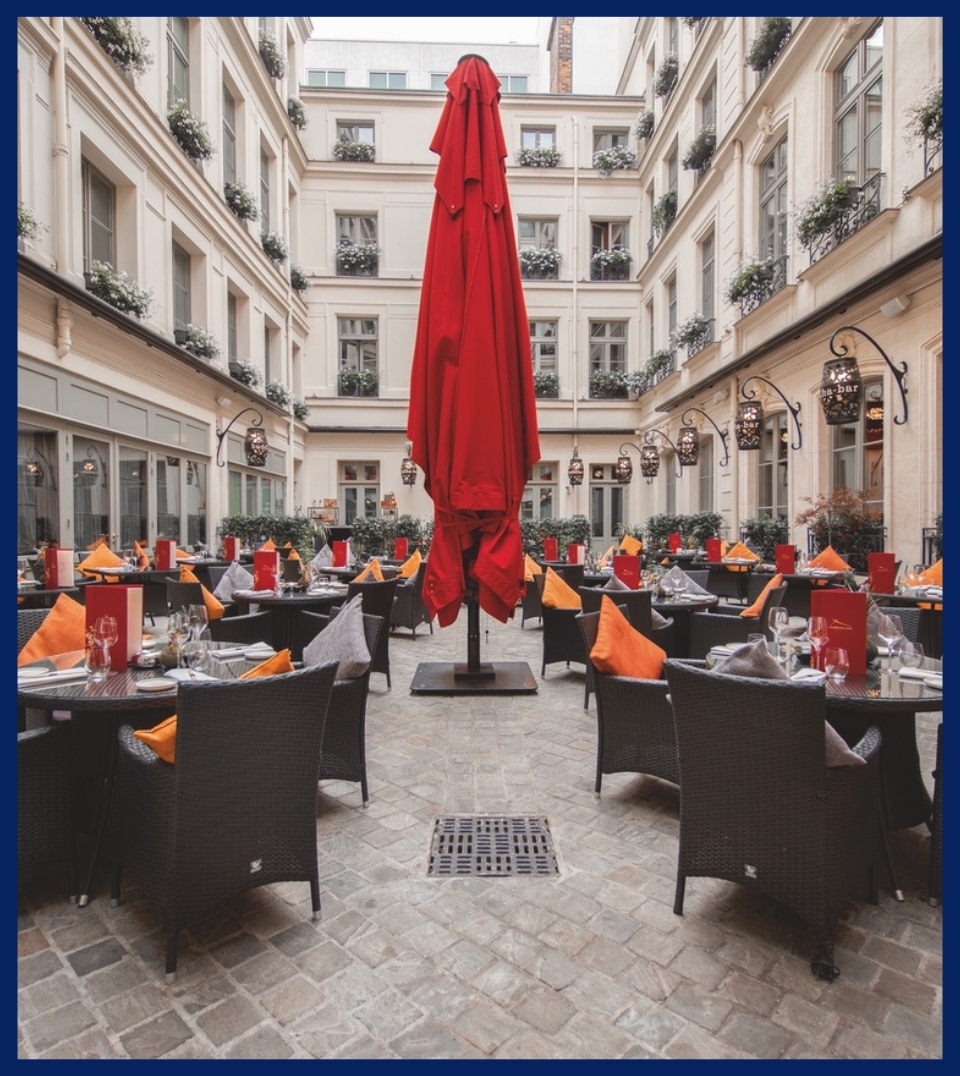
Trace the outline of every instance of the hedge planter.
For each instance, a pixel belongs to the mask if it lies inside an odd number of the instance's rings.
[[[674,347],[683,347],[689,355],[701,351],[712,335],[712,321],[705,318],[700,313],[695,313],[678,324],[671,335],[671,341]]]
[[[230,360],[228,366],[230,376],[249,387],[255,387],[261,384],[262,380],[262,375],[260,371],[249,362],[242,361]]]
[[[30,209],[22,202],[18,202],[18,239],[26,239],[37,240],[42,233],[46,228],[36,218]]]
[[[545,146],[543,147],[522,147],[515,151],[515,162],[518,166],[528,167],[553,168],[560,164],[561,156],[559,149],[553,146]]]
[[[282,407],[288,406],[292,400],[292,395],[289,389],[280,381],[275,380],[270,382],[266,385],[265,392],[266,397],[271,401]]]
[[[942,79],[938,79],[927,89],[923,98],[919,101],[907,107],[904,111],[907,121],[908,133],[921,144],[928,142],[940,142],[942,138],[943,116],[943,102]]]
[[[625,373],[617,371],[594,371],[590,376],[589,388],[591,399],[627,399],[629,392],[629,384]]]
[[[290,279],[291,287],[301,295],[311,286],[307,274],[298,266],[290,266]]]
[[[774,264],[772,260],[759,261],[751,259],[744,263],[728,282],[724,290],[724,298],[730,304],[744,305],[761,298],[772,279]]]
[[[627,280],[629,276],[630,265],[632,261],[632,257],[627,249],[619,248],[605,249],[595,252],[591,259],[591,280]]]

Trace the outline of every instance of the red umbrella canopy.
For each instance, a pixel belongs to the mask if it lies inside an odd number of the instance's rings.
[[[430,148],[441,156],[435,181],[436,195],[427,247],[411,382],[407,435],[413,446],[413,458],[425,473],[425,487],[434,501],[435,529],[424,581],[423,599],[442,627],[454,623],[469,586],[482,608],[503,623],[512,615],[522,589],[523,555],[518,515],[527,475],[540,456],[528,328],[505,172],[506,147],[499,115],[499,80],[482,57],[464,56],[447,81],[446,104]]]

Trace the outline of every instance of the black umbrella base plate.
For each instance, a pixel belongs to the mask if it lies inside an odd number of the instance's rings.
[[[509,662],[481,663],[475,674],[471,674],[466,663],[452,663],[433,662],[418,664],[410,689],[412,695],[504,695],[535,694],[539,688],[527,662]]]

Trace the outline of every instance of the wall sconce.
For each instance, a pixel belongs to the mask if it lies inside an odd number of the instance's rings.
[[[664,439],[674,449],[678,462],[677,478],[683,476],[680,449],[668,436],[656,428],[644,434],[644,443],[642,447],[630,442],[625,442],[620,446],[618,459],[614,469],[614,476],[619,484],[628,484],[634,475],[632,462],[626,452],[627,447],[632,448],[639,452],[641,461],[641,472],[649,485],[658,474],[660,460],[658,450],[651,440],[652,436],[657,435]],[[696,437],[696,430],[691,431]]]
[[[257,416],[252,426],[248,428],[244,442],[244,451],[248,465],[252,467],[265,467],[268,455],[269,447],[265,431],[261,428],[263,420],[262,413],[252,407],[246,407],[233,417],[223,430],[217,427],[216,432],[218,443],[216,458],[217,466],[223,467],[227,464],[221,458],[223,442],[228,432],[235,422],[246,412],[251,411]]]
[[[791,404],[784,394],[771,381],[759,375],[753,375],[746,379],[740,387],[741,394],[745,397],[745,401],[738,403],[735,425],[735,434],[739,449],[749,451],[760,450],[764,417],[762,404],[756,397],[755,390],[747,390],[748,383],[755,380],[763,382],[776,392],[784,402],[793,419],[796,429],[796,442],[791,444],[792,450],[799,450],[802,445],[801,425],[798,416],[801,406],[799,402],[795,405]]]
[[[580,486],[583,482],[585,470],[583,462],[579,457],[578,447],[576,445],[573,450],[573,455],[568,465],[567,471],[568,481],[571,486]]]
[[[719,467],[725,467],[729,462],[729,450],[727,442],[728,435],[722,431],[707,413],[698,407],[690,407],[685,410],[681,417],[682,428],[678,437],[678,446],[682,446],[685,440],[690,440],[690,435],[693,435],[692,442],[695,449],[688,464],[681,458],[682,465],[686,465],[696,464],[699,459],[699,435],[695,428],[687,432],[687,428],[693,426],[693,420],[687,417],[692,411],[701,415],[713,426],[720,438],[724,454],[723,459],[719,461]]]
[[[417,477],[417,467],[411,456],[412,450],[412,443],[406,442],[406,455],[401,464],[400,471],[403,484],[407,486],[415,486]]]
[[[830,340],[829,346],[831,353],[838,357],[825,363],[819,393],[825,420],[828,425],[838,425],[859,420],[863,393],[862,381],[856,357],[848,354],[850,349],[846,344],[835,345],[838,335],[845,333],[858,333],[865,337],[877,350],[893,373],[900,393],[903,406],[903,416],[894,416],[894,424],[904,425],[908,417],[905,377],[908,368],[906,362],[902,362],[899,371],[876,341],[863,330],[853,326],[843,326],[835,331]]]

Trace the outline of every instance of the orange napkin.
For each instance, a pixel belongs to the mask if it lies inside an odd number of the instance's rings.
[[[743,542],[738,541],[735,545],[726,552],[722,554],[722,558],[736,558],[757,561],[762,560],[759,556],[747,548]],[[745,571],[747,566],[735,565],[727,565],[728,571]]]
[[[291,659],[289,649],[283,649],[270,658],[251,669],[241,674],[238,679],[256,678],[295,671]]]
[[[399,570],[399,576],[402,578],[409,578],[416,574],[419,569],[422,562],[422,555],[417,548],[404,563]]]
[[[150,560],[139,542],[134,541],[133,546],[136,555],[138,559],[138,565],[140,569],[145,570],[149,569],[150,565]]]
[[[768,594],[770,590],[781,585],[783,580],[781,574],[776,574],[768,582],[752,604],[748,607],[743,609],[739,614],[741,618],[754,618],[759,617],[762,610]]]
[[[604,567],[608,566],[615,552],[615,545],[611,545],[608,550],[604,553],[599,562],[599,567]]]
[[[110,550],[106,543],[102,543],[95,548],[77,567],[80,572],[89,577],[96,574],[97,568],[116,567],[123,563],[122,558]],[[105,577],[110,582],[117,582],[119,578],[115,576]]]
[[[809,562],[809,568],[821,568],[831,571],[840,572],[849,571],[852,567],[840,557],[833,548],[832,545],[828,545],[825,549]]]
[[[209,620],[216,620],[222,618],[225,610],[224,606],[206,587],[201,584],[202,595]],[[180,582],[200,583],[195,573],[185,564],[180,570]]]
[[[291,548],[291,552],[289,553],[287,558],[288,560],[299,561],[301,560],[300,556],[296,549]]]
[[[276,547],[275,543],[272,539],[268,539],[259,547],[259,551],[275,551]]]
[[[92,552],[102,546],[107,545],[106,537],[102,535],[98,539],[86,546],[87,550]]]
[[[365,568],[354,578],[353,582],[361,582],[368,579],[372,576],[378,581],[383,581],[383,576],[378,557],[374,558],[366,568]]]
[[[643,550],[643,542],[629,535],[624,535],[618,547],[629,555],[637,555]]]
[[[942,587],[943,583],[942,566],[942,556],[937,562],[921,574],[919,582],[923,585]]]

